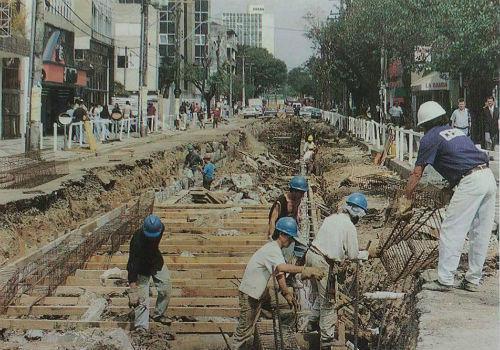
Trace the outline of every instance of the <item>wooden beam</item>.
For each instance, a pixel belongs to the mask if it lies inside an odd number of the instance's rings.
[[[248,253],[252,254],[263,245],[258,244],[252,245],[241,245],[223,246],[215,244],[213,245],[202,245],[198,244],[192,245],[172,245],[160,244],[159,249],[163,254],[179,254],[185,251],[195,253],[219,253],[223,254],[236,253]],[[129,245],[124,245],[119,248],[119,252],[125,253],[129,252]],[[101,251],[105,252],[110,247],[104,247]]]
[[[5,319],[0,319],[0,328],[23,330],[33,329],[50,330],[84,330],[90,328],[98,328],[107,329],[122,328],[126,330],[130,330],[132,326],[132,322],[102,321],[96,321],[60,320],[21,319]],[[171,330],[176,333],[220,333],[220,328],[225,333],[234,333],[237,323],[236,322],[173,322],[171,326]],[[153,322],[150,329],[154,330],[156,326]]]
[[[203,234],[211,234],[216,233],[219,229],[228,230],[236,230],[242,233],[252,233],[264,235],[267,229],[267,225],[245,226],[241,226],[237,225],[233,226],[213,227],[186,227],[186,228],[171,226],[170,228],[167,224],[165,231],[167,234],[172,233],[180,233]]]
[[[7,310],[7,315],[16,317],[29,315],[34,316],[81,316],[86,312],[89,306],[87,305],[61,306],[42,306],[36,305],[31,307],[27,306],[9,306]],[[168,307],[167,315],[171,317],[191,316],[196,317],[239,317],[239,307],[174,307]],[[108,311],[115,314],[125,314],[130,312],[132,310],[127,306],[112,306],[107,307]],[[154,303],[149,307],[154,310]]]
[[[191,270],[182,270],[176,271],[170,270],[171,278],[176,279],[230,279],[241,278],[243,275],[243,270],[240,269],[236,270],[207,270],[193,269]],[[103,269],[80,269],[75,272],[75,276],[79,278],[99,278],[107,270]]]
[[[192,257],[174,256],[164,256],[164,262],[168,267],[169,264],[192,263],[192,264],[196,263],[200,264],[235,263],[246,264],[251,256],[247,258],[235,257],[229,257],[225,256],[221,257],[210,257],[196,256]],[[126,263],[128,260],[128,255],[115,255],[110,257],[106,255],[93,255],[89,260],[89,262],[107,262],[109,261],[113,263]]]
[[[191,306],[210,307],[217,306],[238,307],[239,303],[239,299],[235,297],[172,297],[170,300],[169,307],[178,306]],[[80,305],[80,298],[76,297],[57,297],[54,296],[41,299],[37,305],[56,306],[63,306]],[[128,297],[112,297],[109,299],[112,306],[128,306]],[[151,305],[154,306],[157,297],[152,297],[150,300]],[[26,306],[19,302],[18,306]]]
[[[235,208],[250,209],[263,210],[267,210],[271,207],[268,205],[253,205],[247,204],[243,205],[227,204],[163,204],[159,203],[155,205],[155,209],[158,208],[169,210],[186,209],[220,209]]]
[[[171,280],[173,287],[177,288],[184,287],[211,287],[216,286],[219,288],[227,288],[234,287],[234,283],[237,283],[236,279],[173,279]],[[100,279],[96,278],[93,279],[89,278],[79,278],[75,276],[69,276],[66,281],[66,286],[79,286],[83,287],[94,286],[102,286],[111,287],[122,286],[126,281],[119,279],[109,279],[105,280],[105,284],[103,286]]]
[[[206,270],[210,269],[225,270],[244,270],[246,266],[246,263],[169,263],[167,266],[169,270]],[[91,269],[107,269],[117,267],[121,269],[126,269],[126,262],[112,263],[88,262],[85,265],[86,268]]]
[[[172,297],[235,297],[239,295],[237,286],[226,288],[205,288],[189,287],[173,288],[171,294]],[[74,296],[76,287],[100,295],[124,295],[128,289],[128,287],[119,287],[115,286],[111,287],[99,286],[60,286],[55,289],[54,296]],[[156,296],[157,294],[156,289],[152,288],[150,295]]]

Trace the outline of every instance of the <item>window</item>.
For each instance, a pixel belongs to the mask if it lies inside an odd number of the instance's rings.
[[[127,57],[122,55],[118,55],[120,56],[117,56],[117,68],[127,68],[128,64],[127,64],[128,62]]]

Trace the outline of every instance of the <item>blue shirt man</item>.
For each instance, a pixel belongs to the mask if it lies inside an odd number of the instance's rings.
[[[210,180],[212,180],[214,179],[215,171],[215,165],[209,161],[204,165],[203,172],[204,177]]]
[[[468,138],[462,130],[452,128],[449,126],[438,126],[431,129],[421,140],[417,159],[415,165],[420,166],[432,165],[438,173],[446,179],[451,185],[456,185],[467,172],[481,164],[488,164],[489,160],[488,155],[484,152],[477,149],[469,137]]]

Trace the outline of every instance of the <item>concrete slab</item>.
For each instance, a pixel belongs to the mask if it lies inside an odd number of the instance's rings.
[[[480,292],[472,293],[458,288],[448,293],[429,291],[422,291],[419,295],[418,308],[421,312],[419,328],[419,337],[416,350],[450,350],[463,349],[486,350],[497,349],[500,343],[499,322],[500,318],[498,305],[499,299],[499,291],[498,276],[493,276],[486,279]]]

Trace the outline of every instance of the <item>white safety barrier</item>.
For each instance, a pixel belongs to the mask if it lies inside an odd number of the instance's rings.
[[[391,133],[394,137],[394,142],[396,150],[396,159],[413,165],[420,145],[420,139],[425,135],[410,129],[405,129],[401,127],[395,127],[362,118],[347,117],[335,112],[322,111],[322,119],[336,128],[341,131],[350,133],[378,150],[382,150]]]

